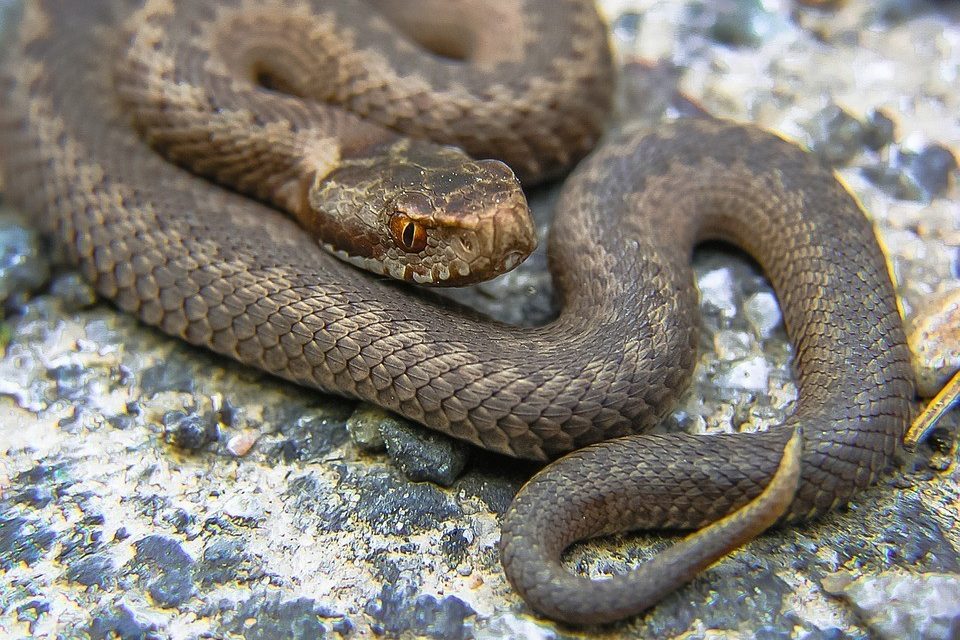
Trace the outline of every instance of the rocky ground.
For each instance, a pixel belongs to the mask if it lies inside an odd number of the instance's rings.
[[[75,273],[51,263],[46,244],[25,222],[31,213],[0,208],[0,521],[0,635],[5,637],[240,638],[334,637],[537,638],[598,637],[773,638],[960,638],[960,530],[958,526],[957,413],[948,414],[917,454],[904,453],[886,478],[847,507],[815,522],[766,534],[719,563],[649,613],[614,626],[582,631],[552,624],[532,614],[504,580],[497,555],[498,519],[533,467],[465,447],[347,401],[297,388],[164,336],[100,302]],[[866,206],[887,249],[911,331],[923,390],[930,395],[958,365],[960,298],[960,118],[960,3],[911,0],[853,1],[826,10],[780,0],[697,1],[609,0],[604,4],[623,63],[619,123],[705,109],[715,115],[756,122],[800,141],[832,165]],[[704,326],[696,382],[664,428],[704,432],[762,429],[780,422],[796,396],[789,346],[771,287],[748,259],[723,247],[706,247],[695,257]],[[538,253],[516,272],[458,295],[466,302],[507,321],[537,323],[553,314],[545,257]],[[568,554],[571,568],[597,576],[624,571],[670,542],[666,536],[625,536],[577,546]],[[546,234],[553,192],[534,195],[540,229]]]

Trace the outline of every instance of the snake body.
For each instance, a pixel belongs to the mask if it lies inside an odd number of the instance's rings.
[[[483,448],[542,461],[592,444],[549,466],[523,489],[503,522],[502,555],[507,577],[537,610],[571,623],[607,621],[641,611],[703,567],[774,522],[815,516],[845,501],[884,470],[910,416],[913,385],[902,328],[886,265],[862,210],[830,173],[792,144],[750,127],[707,119],[618,135],[578,167],[565,186],[549,241],[551,269],[563,302],[559,318],[544,327],[519,328],[455,313],[389,281],[365,275],[322,250],[293,220],[237,190],[275,204],[296,203],[292,165],[257,137],[265,132],[309,150],[312,170],[331,171],[375,144],[437,134],[440,143],[461,145],[476,157],[503,156],[525,181],[555,174],[594,144],[610,101],[610,62],[602,24],[588,1],[497,1],[479,12],[468,2],[371,2],[386,18],[363,18],[355,2],[254,2],[178,3],[177,20],[185,20],[179,47],[197,49],[203,86],[165,64],[161,45],[174,2],[150,0],[48,0],[29,4],[2,73],[0,140],[9,196],[59,241],[99,293],[150,325],[294,382],[366,400]],[[695,244],[713,237],[740,245],[757,259],[776,287],[795,350],[801,396],[786,427],[761,433],[632,435],[656,424],[672,407],[694,366],[697,325],[690,259]],[[574,540],[629,528],[698,528],[717,522],[634,573],[597,584],[564,571],[558,555]],[[183,132],[167,131],[154,145],[235,189],[218,188],[163,159],[140,137],[150,114],[133,117],[124,105],[135,92],[124,72],[148,87],[151,81],[172,82],[158,104],[179,114]],[[229,56],[249,55],[266,70],[273,92],[232,74]],[[194,121],[204,109],[258,133],[237,142],[237,132]],[[132,42],[148,45],[120,75],[103,61],[121,59]],[[175,145],[177,137],[233,151],[205,161],[206,149]],[[217,101],[243,94],[263,112],[252,114]],[[425,10],[419,43],[447,56],[426,53],[403,34],[415,28]],[[244,43],[244,25],[260,24]],[[305,132],[328,145],[310,145]]]

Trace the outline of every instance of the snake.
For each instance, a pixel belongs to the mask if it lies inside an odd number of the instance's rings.
[[[591,2],[580,0],[324,0],[227,0],[179,4],[169,0],[37,0],[26,4],[0,72],[0,137],[8,199],[35,218],[103,297],[150,326],[295,383],[366,401],[500,455],[551,462],[522,488],[502,520],[501,559],[506,578],[537,613],[571,624],[604,623],[639,614],[717,560],[773,525],[812,518],[846,502],[886,470],[911,414],[914,384],[894,288],[874,231],[859,204],[829,170],[800,147],[758,127],[711,118],[630,127],[604,137],[616,77],[605,24]],[[711,435],[647,432],[674,408],[695,364],[698,327],[691,252],[705,239],[733,243],[754,257],[775,287],[794,352],[799,394],[793,412],[778,429]],[[548,242],[550,269],[561,301],[558,316],[540,327],[511,326],[440,303],[415,284],[465,284],[512,268],[536,243],[521,188],[564,174],[576,163],[560,195]],[[628,573],[596,581],[566,569],[562,554],[576,540],[636,529],[695,530],[688,537]]]

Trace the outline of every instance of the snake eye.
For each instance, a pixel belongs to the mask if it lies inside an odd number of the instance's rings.
[[[411,253],[418,253],[424,249],[427,243],[427,236],[425,227],[418,222],[412,220],[400,213],[392,215],[390,222],[390,230],[395,243],[405,251]]]

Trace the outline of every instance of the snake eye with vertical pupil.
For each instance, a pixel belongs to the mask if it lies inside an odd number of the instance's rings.
[[[397,213],[392,216],[390,220],[390,228],[391,234],[396,244],[405,251],[411,253],[418,253],[426,247],[427,241],[427,236],[425,227],[420,223],[412,220],[403,214]]]

